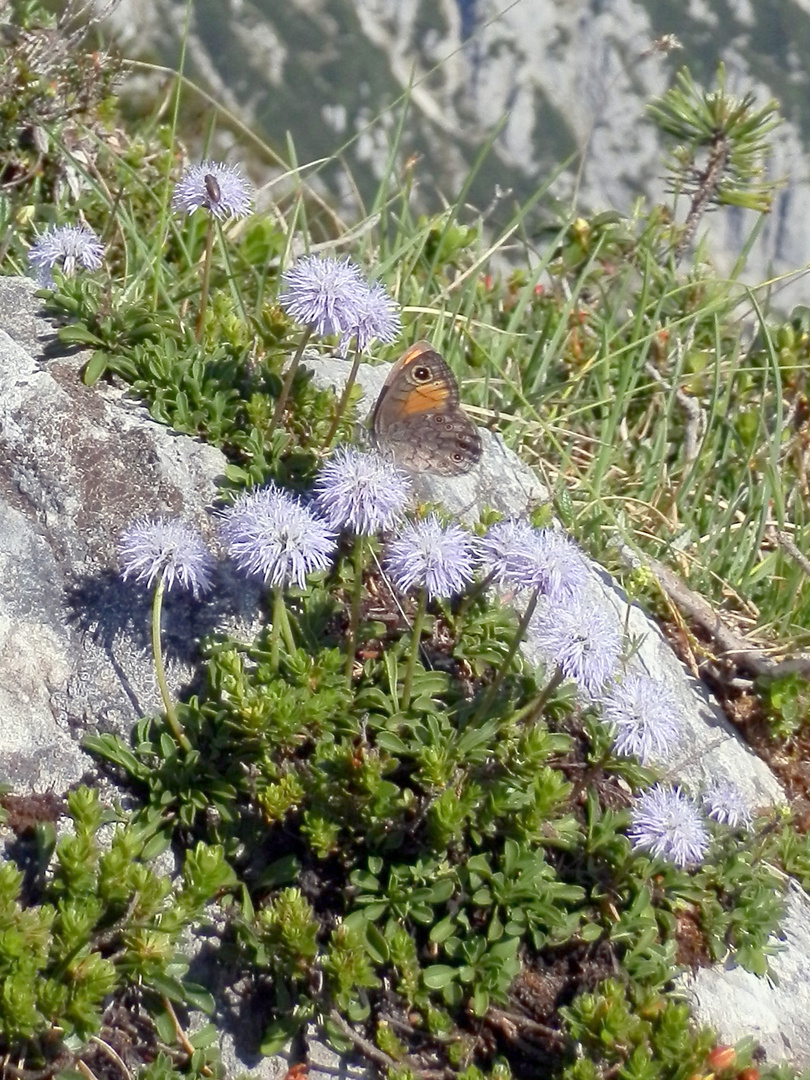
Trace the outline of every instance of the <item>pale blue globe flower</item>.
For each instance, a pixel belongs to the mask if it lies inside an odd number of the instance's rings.
[[[628,674],[612,686],[603,703],[602,719],[613,731],[613,748],[621,756],[635,756],[644,764],[654,761],[664,762],[682,735],[681,707],[671,690],[664,683],[645,675]]]
[[[411,491],[411,482],[407,475],[386,458],[375,452],[365,452],[355,447],[343,445],[338,447],[321,469],[315,482],[315,504],[329,526],[336,531],[346,529],[357,535],[368,535],[392,529],[407,505]]]
[[[539,591],[541,595],[546,596],[550,601],[563,604],[579,595],[588,577],[588,568],[581,551],[574,541],[560,529],[543,528],[533,531],[533,542],[529,545],[525,558],[521,559],[514,557],[510,560],[510,575],[514,584],[520,587]]]
[[[292,583],[304,587],[307,574],[329,568],[336,548],[335,535],[326,522],[296,498],[271,482],[266,487],[243,495],[224,513],[221,534],[230,556],[244,573],[262,578],[271,586],[285,586]]]
[[[465,530],[455,524],[443,525],[434,513],[426,518],[406,525],[399,537],[391,541],[387,547],[384,566],[395,585],[401,592],[406,593],[415,588],[426,589],[428,598],[441,597],[447,598],[460,592],[472,581],[474,562],[472,538]]]
[[[366,294],[359,302],[354,325],[343,332],[339,345],[340,354],[345,356],[348,351],[351,340],[355,337],[357,349],[363,353],[375,339],[383,343],[392,343],[401,332],[401,321],[398,306],[381,284],[375,283],[366,289]]]
[[[162,574],[167,592],[177,585],[191,592],[197,598],[211,589],[215,561],[198,532],[194,528],[176,520],[161,519],[156,521],[142,519],[134,523],[122,536],[118,549],[119,560],[124,580],[132,578],[151,587],[155,580]]]
[[[553,602],[564,603],[579,595],[588,577],[588,568],[582,553],[578,547],[562,530],[548,528],[536,529],[524,519],[514,518],[494,524],[480,542],[480,549],[485,568],[492,573],[497,584],[535,591]]]
[[[500,585],[515,585],[515,575],[517,568],[530,558],[534,547],[537,531],[525,518],[508,518],[492,525],[479,541],[479,552],[486,575],[492,574],[495,582]]]
[[[725,824],[733,828],[741,828],[750,829],[752,825],[752,818],[751,811],[740,793],[731,781],[725,778],[719,778],[709,783],[703,793],[702,800],[708,815],[721,824]]]
[[[656,784],[636,798],[635,803],[631,811],[632,823],[628,836],[634,849],[646,851],[681,868],[701,863],[706,853],[710,838],[700,811],[691,799],[678,787],[673,788],[662,784]]]
[[[319,336],[353,333],[358,325],[369,290],[358,266],[347,257],[341,260],[331,257],[312,256],[299,258],[294,265],[281,276],[285,290],[279,296],[278,300],[292,318],[303,325],[311,326]]]
[[[575,681],[580,688],[592,697],[598,696],[604,684],[614,674],[621,651],[621,636],[615,617],[595,602],[577,599],[565,604],[545,603],[539,608],[530,622],[528,640],[548,662],[559,667],[564,676]]]
[[[52,274],[53,267],[61,262],[63,272],[70,277],[74,274],[78,264],[88,270],[97,270],[101,265],[105,248],[92,229],[84,225],[78,226],[53,226],[40,235],[28,252],[28,263],[35,269],[38,283],[43,287],[53,287],[55,283]]]
[[[253,187],[242,175],[237,167],[209,160],[199,163],[188,167],[176,185],[172,199],[172,207],[176,212],[188,215],[200,208],[207,210],[217,219],[246,217],[253,208]]]

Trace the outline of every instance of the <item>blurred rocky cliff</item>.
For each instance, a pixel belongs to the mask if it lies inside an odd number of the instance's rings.
[[[668,88],[678,67],[687,64],[698,84],[711,88],[720,59],[726,64],[728,90],[740,96],[752,90],[760,105],[775,97],[786,120],[775,136],[771,175],[786,179],[751,253],[746,280],[756,282],[802,268],[810,259],[810,184],[807,147],[810,139],[807,57],[810,52],[810,4],[803,0],[695,0],[682,4],[658,0],[277,0],[194,0],[191,7],[185,71],[252,129],[282,148],[289,131],[301,164],[340,153],[336,161],[303,172],[351,218],[362,215],[387,168],[390,149],[407,108],[397,163],[400,176],[410,160],[415,193],[431,209],[456,200],[471,166],[491,137],[493,142],[466,199],[504,221],[516,199],[525,199],[567,161],[567,169],[553,182],[553,194],[583,211],[613,209],[629,214],[637,197],[663,198],[662,163],[666,148],[645,113],[645,103]],[[123,0],[108,23],[125,55],[177,65],[186,16],[184,0]],[[730,270],[755,220],[746,212],[732,208],[715,212],[708,221],[712,252],[722,271]],[[804,281],[777,286],[777,303],[786,308],[804,299]]]

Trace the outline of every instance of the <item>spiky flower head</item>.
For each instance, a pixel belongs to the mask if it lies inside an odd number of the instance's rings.
[[[618,754],[625,756],[635,755],[644,764],[654,761],[664,761],[680,739],[681,731],[681,708],[672,691],[660,681],[645,675],[628,674],[612,686],[603,704],[602,720],[614,731],[613,747]]]
[[[321,469],[315,482],[315,503],[331,529],[347,529],[356,534],[366,535],[392,529],[406,507],[411,489],[409,477],[387,459],[375,452],[365,452],[353,446],[342,445],[338,447]]]
[[[118,549],[119,560],[124,580],[131,578],[151,586],[162,574],[167,592],[177,585],[192,592],[195,598],[211,590],[215,561],[198,532],[190,526],[174,519],[161,519],[154,521],[142,519],[135,522],[122,536]]]
[[[719,778],[709,783],[703,793],[702,800],[705,808],[710,817],[722,824],[726,824],[733,828],[742,827],[749,830],[752,825],[752,817],[750,809],[740,793],[731,781],[726,778]]]
[[[565,604],[547,603],[540,606],[529,625],[529,644],[535,646],[546,660],[559,667],[565,677],[574,680],[589,696],[597,696],[605,683],[615,670],[621,650],[621,636],[616,619],[603,607],[593,601],[578,598]]]
[[[485,572],[494,576],[494,581],[500,585],[514,585],[515,570],[531,557],[537,534],[537,530],[524,518],[508,518],[492,525],[479,542],[479,550]]]
[[[244,573],[261,577],[271,586],[285,586],[291,582],[300,587],[304,586],[307,574],[329,568],[336,546],[334,534],[325,521],[292,495],[270,482],[266,487],[243,495],[224,513],[221,534],[229,554]]]
[[[63,272],[70,277],[74,274],[78,263],[87,270],[97,270],[101,265],[105,248],[92,229],[84,225],[77,226],[53,226],[40,235],[28,252],[28,263],[35,269],[38,282],[42,287],[53,287],[54,283],[52,268],[61,261]]]
[[[366,294],[359,302],[354,326],[344,331],[338,348],[342,355],[347,354],[352,337],[356,339],[356,348],[363,353],[375,339],[383,343],[392,343],[401,331],[401,321],[398,306],[380,283],[375,283],[366,289]]]
[[[291,317],[301,324],[311,326],[319,336],[350,333],[355,332],[369,291],[358,266],[347,257],[341,260],[313,255],[300,258],[281,277],[286,290],[279,295],[279,301]]]
[[[700,811],[693,801],[679,788],[656,784],[636,798],[635,803],[631,811],[632,823],[628,836],[634,849],[647,851],[681,868],[700,863],[705,855],[710,838]]]
[[[253,187],[241,174],[237,166],[206,160],[198,164],[189,166],[176,184],[172,199],[172,207],[176,212],[188,215],[200,208],[206,209],[217,219],[246,217],[251,212],[253,205]]]
[[[508,579],[510,583],[520,588],[536,590],[553,602],[564,603],[579,595],[588,577],[587,565],[579,548],[561,529],[531,529],[531,534],[507,556]]]
[[[463,528],[453,524],[443,525],[434,513],[425,519],[407,524],[397,538],[390,542],[387,548],[384,564],[396,587],[403,593],[415,588],[424,588],[429,598],[451,596],[463,590],[473,577],[474,556],[472,538]]]

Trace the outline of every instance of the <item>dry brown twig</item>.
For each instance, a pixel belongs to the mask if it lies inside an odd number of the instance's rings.
[[[810,675],[810,655],[804,653],[783,661],[774,661],[761,649],[755,647],[741,634],[728,625],[704,598],[691,589],[672,571],[662,563],[651,557],[639,554],[623,544],[621,548],[622,558],[631,566],[642,565],[651,572],[664,594],[715,640],[722,651],[722,656],[732,660],[756,676],[780,677],[792,674]]]
[[[773,533],[778,544],[801,568],[806,575],[810,576],[810,559],[802,553],[790,535],[782,529],[775,528]]]
[[[329,1014],[329,1018],[339,1029],[368,1059],[387,1070],[401,1068],[404,1064],[421,1080],[449,1080],[455,1074],[449,1069],[422,1069],[409,1055],[400,1061],[396,1061],[370,1041],[359,1034],[344,1018],[337,1009],[332,1009]]]

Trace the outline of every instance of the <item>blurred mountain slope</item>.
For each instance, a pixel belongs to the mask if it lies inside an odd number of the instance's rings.
[[[525,199],[563,161],[575,155],[569,171],[555,183],[554,193],[585,209],[629,211],[638,195],[662,198],[662,145],[658,132],[645,116],[644,104],[669,86],[678,67],[686,63],[699,84],[712,86],[720,59],[726,64],[728,90],[739,95],[753,90],[760,105],[776,97],[787,121],[776,134],[771,174],[786,179],[750,259],[748,281],[759,281],[810,262],[810,183],[807,146],[810,141],[810,104],[805,59],[810,53],[810,0],[590,0],[259,0],[194,0],[186,70],[252,128],[280,147],[290,131],[302,164],[343,150],[340,160],[306,175],[356,217],[385,169],[391,138],[399,123],[404,96],[410,103],[399,162],[418,154],[414,177],[425,206],[455,200],[471,163],[498,124],[504,123],[468,197],[478,207],[488,206],[500,189]],[[177,64],[186,9],[182,0],[123,0],[110,24],[125,54]],[[729,207],[710,218],[711,248],[721,268],[729,270],[754,220],[744,212]],[[804,296],[803,284],[795,283],[781,296],[782,307]],[[682,48],[666,53],[655,45],[665,35],[675,35]]]

